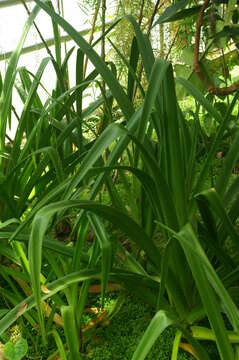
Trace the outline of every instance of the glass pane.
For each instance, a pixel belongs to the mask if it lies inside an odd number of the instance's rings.
[[[0,25],[0,55],[13,51],[16,47],[20,38],[25,23],[28,17],[27,12],[22,3],[16,4],[16,1],[10,1],[16,5],[5,7],[1,7],[1,0],[0,3],[0,16],[1,20]],[[68,0],[63,2],[64,17],[72,26],[78,30],[91,29],[91,25],[94,9],[84,4],[82,6],[82,1],[76,0]],[[25,54],[22,54],[17,67],[25,66],[31,72],[35,74],[43,58],[49,56],[45,48]],[[53,38],[53,32],[51,19],[42,9],[36,19],[36,24],[44,39],[48,40]],[[55,86],[56,80],[55,72],[50,62],[42,78],[42,83],[47,90],[48,94],[40,87],[39,92],[43,101],[47,98]],[[24,48],[42,43],[40,38],[34,26],[32,26],[25,41]],[[71,87],[75,85],[75,74],[76,48],[69,61],[69,75]],[[17,113],[20,113],[23,105],[15,89],[13,95],[13,103]],[[108,2],[107,10],[111,20],[115,12],[114,11],[115,2]],[[94,94],[93,90],[89,90],[89,95],[84,98],[84,107],[93,100]],[[0,70],[3,76],[7,65],[7,59],[0,61]],[[26,4],[30,12],[35,5],[34,1],[28,1]],[[73,46],[77,47],[75,43],[71,41],[66,44],[67,52]],[[14,134],[17,121],[13,120],[10,134]],[[52,2],[56,10],[58,4],[62,1],[53,0]],[[65,47],[62,43],[62,59],[65,55]],[[55,51],[54,46],[49,46],[51,51],[55,56]],[[92,66],[89,61],[87,71],[92,71]],[[60,34],[65,36],[65,33],[60,27]],[[95,40],[100,33],[95,35]],[[84,35],[87,40],[88,35]]]

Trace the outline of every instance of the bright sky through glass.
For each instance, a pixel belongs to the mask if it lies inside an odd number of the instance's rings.
[[[0,8],[0,55],[15,49],[20,38],[23,28],[28,16],[26,10],[22,4],[18,4],[10,7]],[[83,10],[82,2],[81,0],[64,0],[64,17],[73,27],[79,31],[90,28],[93,14]],[[24,66],[31,72],[35,74],[43,58],[48,56],[47,51],[43,49],[22,55],[21,56],[17,67]],[[42,9],[36,19],[36,23],[45,40],[53,37],[52,23],[49,17]],[[42,82],[49,93],[55,88],[56,79],[54,70],[50,62],[42,77]],[[41,41],[34,27],[32,27],[25,42],[24,47],[41,43]],[[75,85],[75,72],[76,50],[69,59],[69,74],[71,87]],[[112,20],[114,17],[116,4],[115,0],[107,0],[107,21]],[[13,104],[18,114],[20,114],[23,106],[22,102],[19,97],[16,90],[13,91]],[[94,98],[95,95],[90,87],[84,95],[83,107],[87,106]],[[16,130],[17,122],[13,119],[11,129],[8,129],[8,133],[12,138]],[[4,74],[7,62],[5,61],[0,61],[0,72]],[[39,87],[39,93],[44,101],[48,96],[44,90]],[[26,3],[30,11],[35,6],[34,0]],[[76,44],[71,41],[67,43],[67,50],[71,49]],[[89,61],[87,70],[91,72],[92,66]],[[57,4],[57,0],[52,0],[55,7]],[[54,54],[54,45],[50,49]],[[64,58],[64,51],[62,51],[62,57]],[[61,34],[64,35],[64,33],[61,28]],[[62,43],[62,50],[65,48]]]
[[[0,8],[0,53],[5,53],[16,48],[24,26],[28,16],[22,4],[4,8]],[[82,30],[90,27],[90,22],[92,18],[91,14],[85,14],[77,3],[77,0],[64,0],[64,17],[70,24],[78,30]],[[42,50],[22,55],[19,62],[18,66],[24,66],[33,73],[35,74],[42,59],[47,56],[46,50],[42,48]],[[52,24],[49,16],[44,11],[40,11],[36,19],[36,23],[45,39],[53,38]],[[54,86],[56,80],[54,71],[50,63],[43,76],[42,81],[47,90],[50,92]],[[25,42],[24,46],[34,45],[41,42],[36,30],[32,27]],[[72,85],[74,84],[75,74],[75,55],[73,54],[69,62],[70,72],[70,81]],[[14,90],[13,101],[16,110],[20,112],[22,107],[22,103],[17,94]],[[11,129],[7,132],[10,136],[14,135],[17,124],[14,120]],[[6,66],[6,61],[0,61],[0,71],[4,74]],[[28,2],[27,5],[30,10],[34,7],[34,2]],[[68,50],[75,45],[73,42],[68,42],[67,45]],[[91,99],[89,97],[85,99],[85,103],[89,103]],[[44,91],[40,89],[40,92],[44,98]],[[51,51],[54,52],[54,47],[51,47]],[[56,6],[56,0],[52,1]],[[61,34],[65,34],[64,33],[61,29]],[[89,63],[89,70],[91,67]]]

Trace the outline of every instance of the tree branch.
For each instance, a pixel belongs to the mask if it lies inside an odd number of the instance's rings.
[[[201,8],[197,21],[196,26],[195,41],[194,52],[194,56],[193,69],[196,74],[200,80],[204,83],[208,92],[215,95],[227,95],[231,94],[239,89],[239,82],[234,82],[231,86],[220,88],[213,85],[205,75],[201,68],[200,64],[199,63],[199,50],[201,34],[201,30],[203,17],[205,11],[210,1],[211,0],[205,0]]]

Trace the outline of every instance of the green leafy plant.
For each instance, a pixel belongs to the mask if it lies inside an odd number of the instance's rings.
[[[181,337],[187,339],[200,359],[210,358],[198,340],[215,340],[221,360],[236,360],[234,344],[239,343],[238,286],[238,235],[236,227],[238,216],[238,177],[231,183],[232,171],[238,159],[238,133],[236,132],[225,159],[221,173],[217,176],[214,190],[205,185],[215,156],[228,129],[231,115],[239,96],[237,92],[223,117],[198,89],[184,79],[176,79],[195,100],[219,125],[198,175],[196,171],[199,128],[197,114],[193,114],[194,118],[192,127],[185,118],[177,100],[172,65],[161,59],[155,59],[149,38],[143,34],[133,17],[126,16],[135,33],[129,62],[124,59],[128,70],[127,92],[117,79],[114,67],[108,65],[74,28],[53,10],[49,3],[36,0],[37,5],[33,13],[41,8],[50,16],[55,27],[60,26],[69,34],[78,47],[76,87],[65,90],[61,72],[64,66],[52,60],[58,75],[57,87],[45,106],[36,111],[36,122],[30,132],[19,159],[23,130],[16,137],[9,165],[9,174],[17,170],[16,182],[20,171],[23,195],[17,197],[9,185],[8,190],[18,209],[16,216],[6,213],[1,233],[2,239],[11,239],[0,251],[24,271],[1,265],[1,271],[10,287],[9,291],[1,290],[14,306],[0,321],[0,335],[23,314],[32,325],[39,321],[43,345],[47,344],[49,335],[53,335],[62,358],[81,358],[82,339],[82,315],[87,302],[88,291],[92,282],[100,282],[103,308],[107,282],[115,281],[155,307],[155,315],[133,355],[133,359],[144,359],[160,334],[167,328],[173,326],[178,329],[172,351],[172,360],[176,360]],[[87,115],[104,103],[111,121],[100,134],[90,141],[84,138],[83,125]],[[86,110],[82,110],[82,91],[100,73],[108,88],[105,95]],[[70,245],[56,240],[52,235],[52,226],[69,216],[73,217],[75,238]],[[135,110],[132,92],[136,83],[141,83],[136,70],[140,53],[147,82],[147,89],[142,91],[142,106]],[[86,82],[80,77],[84,53],[96,68]],[[64,328],[65,345],[57,332],[51,329],[54,321]],[[114,234],[125,235],[130,244],[129,252]],[[89,226],[94,234],[93,242],[86,248],[85,243]],[[103,184],[107,191],[110,204],[100,202]],[[24,283],[25,295],[17,289],[12,279]],[[117,170],[123,180],[121,184],[114,183],[112,175]],[[113,105],[121,115],[120,123],[113,115]],[[46,144],[45,136],[54,128],[50,142]],[[28,215],[23,212],[31,199]],[[48,298],[54,300],[54,308],[47,303]],[[33,108],[28,108],[24,116],[29,116]],[[76,112],[71,108],[76,101]],[[6,187],[10,178],[6,177],[5,182]],[[12,243],[15,251],[10,251]],[[118,20],[111,26],[117,26]],[[119,257],[122,263],[118,267]]]
[[[13,341],[8,341],[4,346],[3,350],[5,358],[9,360],[20,360],[24,358],[24,357],[27,353],[28,349],[28,345],[26,339],[20,338],[20,339],[16,341],[16,343],[11,342]]]

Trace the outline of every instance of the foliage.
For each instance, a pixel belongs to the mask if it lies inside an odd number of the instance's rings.
[[[117,5],[116,14],[117,18],[122,18],[129,14],[138,19],[142,11],[141,27],[147,30],[149,20],[152,15],[154,8],[154,4],[152,0],[148,0],[144,1],[143,12],[141,9],[142,5],[142,1],[127,1],[119,1]],[[113,40],[114,44],[117,44],[117,48],[126,59],[130,58],[131,44],[134,36],[134,32],[129,22],[124,18],[119,24],[117,28],[112,32],[111,37]],[[121,58],[117,56],[117,52],[113,58],[115,64],[121,73],[125,74],[124,73],[127,69],[122,62]]]
[[[191,121],[187,120],[177,101],[173,68],[169,62],[155,58],[149,37],[144,35],[137,22],[130,14],[123,19],[132,27],[134,34],[129,60],[123,56],[127,77],[126,87],[118,80],[117,67],[104,61],[95,50],[96,42],[91,45],[63,18],[55,12],[50,1],[35,0],[36,5],[27,23],[17,50],[12,55],[3,81],[0,101],[1,135],[1,214],[0,237],[2,242],[0,252],[4,260],[0,271],[6,285],[0,288],[1,293],[11,305],[11,309],[0,318],[0,335],[23,316],[32,327],[40,326],[39,338],[44,347],[53,337],[56,344],[57,352],[63,360],[81,358],[86,341],[105,317],[109,320],[119,309],[122,299],[120,294],[112,314],[104,315],[106,286],[115,283],[153,306],[155,313],[131,358],[139,360],[146,358],[157,339],[163,332],[172,327],[177,329],[172,347],[172,360],[176,359],[181,339],[186,339],[200,360],[210,358],[199,340],[214,340],[222,360],[236,360],[236,345],[239,341],[238,284],[238,234],[237,230],[238,208],[238,178],[233,179],[232,173],[238,162],[238,130],[231,131],[231,121],[237,121],[237,117],[233,117],[239,93],[230,98],[225,113],[218,112],[218,101],[208,99],[190,82],[182,78],[176,80],[195,100],[195,111],[191,111]],[[34,78],[26,69],[16,69],[26,34],[41,8],[51,17],[55,36],[55,55],[48,51],[49,56],[43,60]],[[24,103],[16,135],[9,148],[6,144],[6,125],[12,109],[11,96],[19,72],[22,87],[17,89]],[[67,65],[73,49],[62,58],[58,26],[71,36],[77,47],[75,87],[69,89]],[[91,286],[100,284],[101,312],[87,328],[83,328],[83,316]],[[43,104],[38,92],[43,72],[51,61],[57,76],[56,87]],[[214,179],[216,188],[210,188],[207,182],[217,154],[226,140],[227,146],[222,168]],[[102,91],[100,97],[86,109],[81,108],[84,92],[95,81]],[[204,111],[212,122],[216,124],[210,143],[204,144],[205,135],[199,119],[200,111]],[[188,2],[179,2],[168,10],[166,20],[182,17]],[[104,123],[101,131],[97,131],[99,124],[94,123],[94,114],[104,104]],[[95,69],[84,79],[83,72],[85,55],[92,63]],[[133,93],[137,82],[143,100],[140,106],[135,106]],[[146,92],[143,87],[138,65],[140,56],[147,81]],[[107,35],[124,20],[118,19],[107,31]],[[202,160],[201,151],[204,152],[203,164],[196,175],[196,164]],[[102,76],[107,87],[105,91],[98,79]],[[87,240],[89,232],[93,233],[91,241]],[[58,328],[64,328],[63,337]],[[107,196],[107,203],[100,200]],[[90,126],[91,136],[86,132]]]
[[[20,338],[15,344],[10,341],[5,344],[3,349],[4,353],[4,356],[9,360],[21,360],[26,354],[28,350],[28,345],[26,339],[24,339]]]
[[[168,7],[155,24],[162,23],[178,24],[175,44],[174,59],[178,62],[177,69],[178,74],[189,80],[203,91],[210,89],[209,85],[216,88],[224,87],[230,89],[233,83],[232,91],[237,90],[237,77],[233,76],[232,70],[237,64],[237,44],[238,10],[236,1],[204,1],[205,9],[201,14],[202,5],[196,5],[192,2],[182,0]],[[196,69],[196,59],[194,42],[198,29],[199,24],[202,24],[202,38],[199,44],[199,63],[201,76],[197,76],[199,72]],[[181,67],[182,61],[186,67],[186,71]]]

